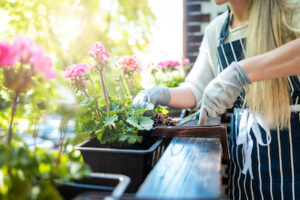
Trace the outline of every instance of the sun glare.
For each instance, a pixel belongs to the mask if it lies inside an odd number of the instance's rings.
[[[81,33],[81,22],[79,18],[75,16],[65,16],[67,17],[63,17],[59,18],[62,19],[56,23],[55,30],[56,34],[60,36],[60,38],[59,39],[63,48],[63,49],[68,50],[71,43],[78,38],[78,37]]]
[[[0,11],[0,20],[1,18],[0,23],[0,32],[2,33],[8,30],[9,28],[8,21],[9,23],[9,18],[8,14],[4,11]]]

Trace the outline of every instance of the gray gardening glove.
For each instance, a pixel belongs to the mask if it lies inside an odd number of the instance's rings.
[[[241,67],[237,62],[234,62],[224,70],[207,85],[203,93],[202,102],[198,125],[205,125],[208,117],[215,117],[226,112],[225,110],[233,107],[235,101],[242,91],[244,85],[251,83],[250,79]]]
[[[150,103],[154,105],[156,107],[157,105],[166,106],[169,104],[170,100],[171,97],[169,88],[161,86],[157,86],[159,87],[156,87],[140,91],[134,99],[133,102],[133,104],[139,104]]]

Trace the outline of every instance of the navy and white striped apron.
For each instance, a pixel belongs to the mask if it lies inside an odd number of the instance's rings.
[[[291,125],[289,130],[271,130],[268,134],[261,126],[257,126],[261,133],[260,135],[255,134],[254,128],[251,126],[243,144],[239,143],[241,136],[241,120],[244,120],[242,113],[235,112],[231,120],[231,129],[229,139],[229,150],[231,159],[229,165],[229,198],[243,200],[254,199],[256,200],[263,199],[267,200],[272,199],[285,199],[289,200],[294,199],[300,199],[300,114],[299,109],[291,113]],[[221,29],[220,36],[219,45],[217,49],[218,59],[218,73],[224,69],[234,61],[238,61],[243,59],[245,52],[244,50],[245,38],[224,44],[224,40],[228,34],[228,29],[230,21],[230,13],[228,16]],[[299,76],[291,76],[287,79],[289,80],[291,105],[296,105],[300,104],[300,77]],[[238,98],[234,106],[237,111],[241,108],[243,101],[243,92]],[[250,139],[252,148],[250,155],[246,153],[249,146]],[[249,169],[242,173],[243,170],[250,159]]]

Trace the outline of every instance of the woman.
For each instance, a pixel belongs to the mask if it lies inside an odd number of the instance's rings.
[[[214,117],[225,112],[229,108],[234,107],[234,114],[231,120],[231,130],[229,138],[229,149],[231,157],[229,173],[229,198],[234,199],[300,199],[300,144],[300,116],[300,76],[285,77],[291,75],[300,74],[299,56],[300,50],[299,30],[300,26],[300,14],[296,7],[297,1],[277,0],[214,0],[218,4],[229,3],[230,11],[226,12],[211,22],[206,29],[198,58],[192,70],[186,79],[184,84],[177,88],[157,87],[140,92],[134,100],[135,103],[150,102],[154,104],[167,105],[171,107],[200,109],[199,124],[205,124],[207,117]]]

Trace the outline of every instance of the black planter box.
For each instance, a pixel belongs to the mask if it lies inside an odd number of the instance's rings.
[[[124,175],[115,174],[97,173],[92,173],[90,177],[74,182],[70,183],[66,183],[59,186],[58,189],[59,192],[62,196],[64,200],[69,200],[73,199],[78,195],[79,195],[90,192],[100,192],[105,196],[110,196],[114,198],[119,198],[122,196],[130,182],[130,178]]]
[[[92,139],[76,146],[75,149],[80,150],[82,155],[85,163],[89,164],[93,172],[112,173],[123,174],[129,176],[131,180],[131,182],[126,192],[136,192],[138,188],[143,181],[161,156],[165,149],[167,144],[164,139],[153,140],[152,143],[153,143],[149,148],[144,150],[132,149],[103,148],[96,147],[100,144],[97,139]]]

